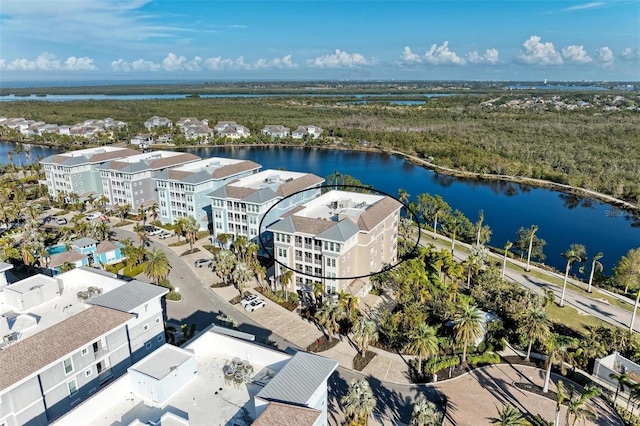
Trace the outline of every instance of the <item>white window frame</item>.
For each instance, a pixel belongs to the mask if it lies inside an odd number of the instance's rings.
[[[77,384],[76,378],[73,378],[73,379],[67,382],[67,387],[68,395],[69,397],[73,397],[77,395],[79,391]],[[73,393],[71,393],[71,389],[69,385],[72,383],[74,383],[75,388],[75,392]]]
[[[89,369],[85,371],[85,377],[87,378],[91,376],[92,376],[93,372],[93,370],[91,369]]]
[[[69,374],[73,373],[74,369],[73,361],[72,357],[70,357],[63,360],[63,368],[65,375],[69,375]],[[65,363],[66,360],[69,360],[71,368],[68,372]]]
[[[143,331],[145,332],[149,330],[149,326],[148,324],[144,324],[143,327]]]
[[[81,351],[81,355],[84,356],[86,356],[88,353],[88,348],[83,348]]]

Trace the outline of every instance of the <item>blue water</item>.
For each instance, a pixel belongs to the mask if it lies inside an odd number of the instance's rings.
[[[516,85],[507,86],[508,89],[518,90],[527,89],[557,90],[566,91],[578,90],[581,91],[597,91],[610,90],[604,87],[596,86],[592,86],[578,85],[574,86],[568,85],[528,85],[518,84]]]
[[[444,176],[406,162],[397,157],[376,153],[306,148],[271,147],[201,147],[185,149],[202,157],[220,156],[251,160],[263,165],[263,169],[279,169],[283,167],[289,170],[308,172],[325,178],[337,171],[354,176],[364,183],[372,185],[377,189],[396,196],[400,187],[409,192],[414,200],[417,195],[427,192],[440,195],[455,209],[459,209],[475,223],[480,209],[484,210],[485,222],[493,231],[490,245],[501,247],[507,240],[516,241],[518,228],[537,224],[539,228],[537,235],[548,243],[544,250],[547,256],[546,263],[560,269],[564,269],[564,260],[560,255],[573,243],[581,243],[585,245],[590,256],[600,251],[606,256],[601,260],[607,271],[630,249],[640,247],[640,221],[605,203],[571,196],[551,190],[525,187],[505,182],[481,181]],[[15,150],[15,144],[4,142],[0,144],[0,162],[7,163],[6,151]],[[54,148],[33,146],[33,151],[45,156],[60,152]]]
[[[51,255],[67,252],[65,245],[55,245],[57,246],[52,246],[47,248],[47,252]]]
[[[22,144],[23,148],[30,152],[23,152],[19,154],[15,154],[16,144],[7,142],[0,141],[0,164],[10,164],[9,156],[9,152],[12,152],[13,162],[15,165],[22,166],[36,161],[40,158],[44,158],[51,155],[61,152],[58,150],[50,147],[26,143]]]

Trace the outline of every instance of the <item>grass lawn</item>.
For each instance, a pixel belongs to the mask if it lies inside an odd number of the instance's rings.
[[[546,311],[548,312],[550,320],[555,323],[558,323],[575,330],[583,334],[587,331],[587,327],[595,327],[600,326],[613,327],[612,325],[598,318],[588,315],[582,315],[578,314],[577,310],[572,307],[568,306],[561,308],[554,303],[546,306]]]

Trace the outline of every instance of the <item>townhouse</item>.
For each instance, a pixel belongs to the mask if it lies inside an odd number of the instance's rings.
[[[154,151],[123,158],[107,161],[98,167],[101,180],[101,192],[108,198],[111,205],[130,205],[132,210],[137,211],[140,207],[144,208],[158,202],[155,182],[153,178],[164,170],[200,160],[198,156],[187,153],[172,151]]]
[[[209,138],[213,134],[213,130],[209,128],[207,119],[199,120],[195,118],[182,118],[175,123],[185,137],[186,141],[199,141],[202,143],[207,143]]]
[[[0,334],[3,338],[0,348],[0,424],[9,426],[28,425],[48,425],[125,373],[128,367],[164,344],[164,322],[161,299],[169,290],[162,287],[137,281],[125,282],[110,274],[88,268],[79,268],[54,278],[36,275],[4,287],[1,293]]]
[[[288,269],[294,272],[288,290],[307,292],[312,291],[313,282],[323,283],[326,293],[332,294],[342,291],[359,296],[365,295],[370,289],[369,275],[397,262],[397,243],[399,218],[402,205],[391,197],[378,195],[332,190],[292,211],[267,229],[274,233],[274,258],[280,263],[276,267],[276,280]]]
[[[165,127],[170,128],[174,127],[172,121],[165,117],[153,116],[148,120],[143,123],[148,132],[156,128]]]
[[[307,138],[316,139],[320,137],[323,131],[323,129],[317,126],[313,125],[309,125],[305,126],[299,126],[292,134],[292,139],[303,139]]]
[[[66,195],[73,193],[81,195],[92,193],[99,195],[103,193],[100,175],[99,167],[112,160],[121,159],[141,154],[137,151],[132,149],[107,146],[67,152],[47,157],[40,161],[45,173],[49,195],[55,198],[60,193]]]
[[[262,129],[261,133],[264,135],[269,136],[273,139],[278,138],[286,138],[290,133],[290,129],[281,125],[267,125]]]
[[[251,161],[217,157],[207,159],[193,162],[177,167],[160,171],[154,178],[159,209],[159,219],[164,223],[173,223],[176,218],[191,216],[195,218],[203,230],[209,229],[212,223],[211,201],[207,194],[235,180],[257,173],[261,166]]]
[[[250,241],[259,242],[258,236],[262,234],[262,241],[267,249],[270,245],[271,236],[266,231],[267,226],[278,220],[282,215],[300,205],[311,200],[320,195],[320,187],[325,180],[313,174],[276,170],[266,170],[228,184],[210,193],[213,225],[213,238],[222,233],[245,237]],[[261,222],[263,227],[258,229]]]
[[[299,426],[322,426],[328,424],[328,379],[338,366],[337,361],[313,354],[300,351],[292,355],[253,343],[256,336],[212,325],[182,349],[167,344],[128,369],[128,373],[57,421],[56,426],[75,426],[79,424],[90,424],[94,426],[107,426],[117,424],[142,425],[171,425],[190,426],[217,424],[252,424],[256,426],[267,426],[289,424]]]
[[[214,126],[214,130],[220,138],[238,139],[250,136],[250,130],[246,127],[238,124],[234,121],[220,121]]]

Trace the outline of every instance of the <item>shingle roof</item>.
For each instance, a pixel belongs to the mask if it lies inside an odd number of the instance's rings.
[[[324,182],[324,179],[313,174],[305,174],[305,175],[282,184],[278,188],[277,193],[279,196],[286,197],[290,195],[308,188],[318,184]]]
[[[118,158],[121,158],[140,154],[140,152],[129,148],[124,149],[104,152],[98,152],[92,155],[82,154],[73,156],[73,150],[70,155],[66,155],[58,154],[47,157],[40,162],[42,163],[51,163],[65,165],[72,165],[88,163],[97,163]]]
[[[84,237],[77,240],[71,242],[72,245],[78,247],[85,247],[98,244],[98,241],[91,238],[85,237]]]
[[[261,168],[261,165],[256,163],[252,161],[243,161],[243,162],[227,165],[217,168],[212,174],[213,178],[219,179],[231,176],[235,174],[241,173],[247,171]]]
[[[97,245],[96,250],[97,253],[103,253],[119,249],[120,247],[113,242],[111,241],[102,241]]]
[[[51,269],[62,265],[66,262],[74,263],[83,259],[87,259],[87,256],[80,253],[80,252],[73,250],[68,251],[52,255],[50,258],[48,265]]]
[[[139,306],[155,298],[160,297],[169,292],[167,288],[135,280],[130,281],[130,282],[92,299],[86,303],[125,312],[129,312]]]
[[[0,352],[0,390],[3,390],[84,346],[89,344],[96,339],[130,320],[134,316],[127,313],[101,307],[95,306],[87,309],[32,336],[18,342]]]
[[[369,231],[375,227],[393,212],[394,212],[402,207],[401,203],[391,197],[385,196],[385,197],[368,208],[361,214],[358,220],[358,225],[361,230]]]
[[[289,405],[275,402],[270,402],[267,407],[251,425],[256,426],[313,426],[322,412],[314,409]]]
[[[326,386],[326,381],[328,378],[338,366],[338,362],[334,360],[305,352],[297,352],[287,363],[265,386],[256,396],[263,399],[281,402],[289,402],[294,404],[305,405],[309,403],[309,400],[319,387]]]
[[[272,231],[290,233],[299,232],[311,235],[317,235],[334,226],[337,223],[329,220],[310,218],[292,215],[283,218],[268,228]]]

